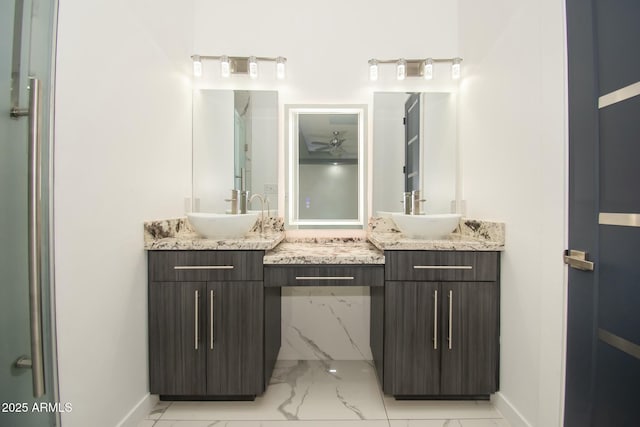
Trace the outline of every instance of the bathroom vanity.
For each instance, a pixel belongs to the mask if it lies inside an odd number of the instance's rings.
[[[212,240],[196,237],[183,220],[145,223],[145,247],[149,252],[149,365],[150,391],[165,400],[253,399],[265,391],[281,346],[281,288],[292,286],[364,286],[369,288],[371,297],[370,346],[383,393],[400,398],[486,398],[498,389],[499,335],[499,254],[504,245],[504,227],[500,224],[463,220],[456,234],[447,239],[426,241],[408,239],[383,220],[372,221],[367,239],[320,239],[284,241],[283,230],[234,240]]]

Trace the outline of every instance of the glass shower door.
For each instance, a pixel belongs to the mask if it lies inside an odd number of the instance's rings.
[[[53,39],[57,2],[53,0],[9,0],[0,2],[0,269],[0,426],[31,427],[56,426],[60,412],[73,408],[58,403],[52,332],[52,311],[49,269],[49,174],[51,114],[50,104]],[[37,140],[41,148],[38,155],[34,148]]]

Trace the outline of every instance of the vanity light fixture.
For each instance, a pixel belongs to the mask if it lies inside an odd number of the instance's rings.
[[[404,80],[406,76],[407,65],[407,61],[404,59],[400,59],[397,61],[396,68],[396,76],[397,80]]]
[[[286,76],[286,58],[280,56],[276,58],[276,76],[278,80],[283,80]]]
[[[460,62],[461,64],[461,58],[454,58],[453,61],[451,68],[451,75],[452,79],[460,79],[461,69]]]
[[[229,77],[230,75],[231,69],[229,57],[225,55],[224,55],[220,57],[220,62],[221,76],[225,78]]]
[[[369,80],[372,81],[377,81],[378,79],[378,61],[374,59],[370,59],[368,63],[369,63]]]
[[[423,66],[424,68],[423,76],[425,80],[429,80],[433,79],[433,59],[431,58],[427,58],[424,62]]]
[[[226,78],[238,74],[246,74],[252,79],[257,79],[259,74],[259,62],[272,62],[276,64],[276,76],[278,80],[284,79],[286,74],[285,70],[287,58],[281,56],[275,57],[260,57],[254,56],[244,57],[240,57],[223,55],[219,56],[201,55],[193,54],[191,58],[193,62],[193,68],[194,76],[198,77],[202,75],[202,60],[217,60],[220,64],[220,73],[221,77]]]
[[[456,57],[454,58],[437,58],[415,59],[387,59],[383,60],[373,58],[368,61],[369,69],[369,80],[376,81],[380,76],[380,64],[394,64],[396,68],[396,80],[403,80],[408,77],[421,77],[426,80],[432,80],[434,76],[434,64],[439,63],[451,63],[451,75],[453,79],[459,79],[461,74],[461,66],[462,58]]]
[[[257,60],[255,56],[250,56],[248,59],[248,67],[249,77],[252,79],[257,79],[258,75],[258,65]]]
[[[201,77],[202,73],[202,63],[199,55],[194,55],[193,58],[193,75],[196,77]]]

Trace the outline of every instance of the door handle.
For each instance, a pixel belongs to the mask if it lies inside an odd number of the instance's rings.
[[[587,260],[587,253],[583,251],[571,250],[565,250],[563,257],[564,263],[568,265],[573,268],[584,271],[594,271],[594,263]]]
[[[42,138],[41,134],[42,122],[42,92],[41,81],[36,78],[29,78],[29,108],[23,108],[14,107],[11,111],[11,118],[28,117],[28,256],[30,329],[31,347],[31,357],[22,357],[15,363],[18,368],[30,368],[32,372],[32,378],[33,396],[37,398],[43,396],[45,392],[42,317],[41,263],[42,251],[42,243],[41,239],[42,225],[41,178],[41,156]]]

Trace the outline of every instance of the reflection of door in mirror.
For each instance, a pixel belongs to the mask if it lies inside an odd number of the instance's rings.
[[[404,170],[405,178],[404,192],[410,192],[420,190],[420,169],[421,135],[420,128],[421,106],[420,99],[421,97],[419,93],[414,93],[409,96],[405,103],[405,114],[404,118],[405,136],[404,140],[405,162]]]
[[[381,212],[400,212],[402,208],[403,191],[421,190],[421,198],[428,200],[423,204],[423,211],[427,213],[448,213],[454,211],[452,204],[457,198],[458,153],[457,142],[457,102],[455,93],[374,93],[373,155],[372,214],[377,215]]]
[[[278,151],[277,147],[278,121],[278,108],[277,91],[250,91],[210,90],[206,89],[193,91],[193,211],[221,213],[230,210],[230,203],[224,200],[230,198],[232,189],[242,189],[241,177],[244,170],[245,182],[245,189],[255,193],[263,194],[267,197],[272,216],[278,205]],[[260,210],[259,202],[258,205],[248,207],[253,210]]]

